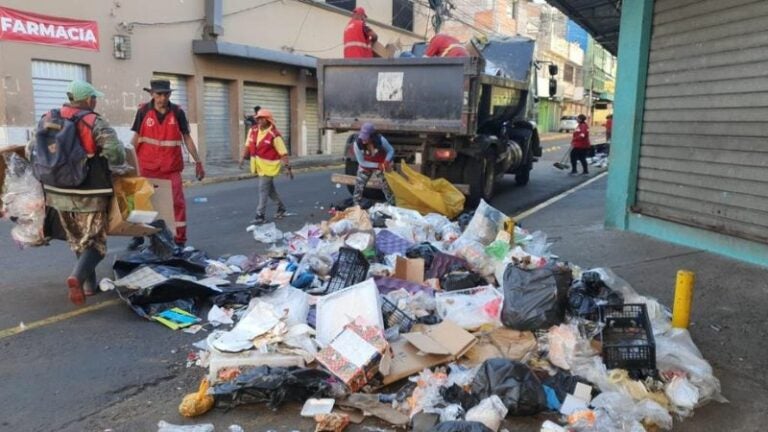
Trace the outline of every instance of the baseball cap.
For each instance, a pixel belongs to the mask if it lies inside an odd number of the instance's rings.
[[[74,80],[68,85],[67,93],[71,95],[73,101],[79,101],[86,100],[92,97],[102,97],[105,95],[103,93],[97,90],[89,83],[85,81],[79,80]]]
[[[362,140],[368,140],[375,131],[375,126],[371,123],[364,123],[361,128],[359,132],[358,137]]]
[[[362,7],[357,7],[353,9],[353,14],[360,15],[364,17],[368,17],[367,16],[365,9]]]

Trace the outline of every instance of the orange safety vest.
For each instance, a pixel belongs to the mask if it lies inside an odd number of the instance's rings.
[[[182,151],[182,134],[175,113],[177,108],[170,105],[162,123],[158,120],[157,111],[147,105],[143,105],[139,108],[146,110],[139,132],[138,142],[136,151],[141,171],[149,175],[156,173],[171,173],[183,171],[184,166]]]
[[[344,45],[344,58],[373,58],[373,53],[370,42],[365,33],[365,25],[363,20],[357,19],[351,19],[344,31],[343,39]]]

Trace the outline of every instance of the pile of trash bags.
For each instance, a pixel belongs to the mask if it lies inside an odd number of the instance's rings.
[[[269,244],[267,253],[210,258],[197,249],[172,250],[170,233],[163,229],[143,248],[116,259],[114,280],[102,280],[101,289],[116,291],[137,314],[175,330],[202,335],[187,365],[205,368],[204,386],[188,396],[182,414],[199,416],[212,407],[228,409],[244,404],[262,404],[273,409],[289,402],[304,404],[301,415],[315,418],[319,430],[339,430],[370,415],[396,426],[428,431],[498,431],[517,417],[548,413],[542,431],[622,431],[667,430],[708,401],[723,401],[718,380],[686,330],[671,328],[669,311],[656,300],[639,294],[608,268],[584,269],[550,255],[545,233],[529,233],[501,212],[482,201],[476,211],[452,221],[440,214],[427,214],[379,203],[366,210],[354,207],[339,211],[328,220],[285,234],[272,224],[248,227],[255,240]],[[188,408],[197,397],[203,412]]]

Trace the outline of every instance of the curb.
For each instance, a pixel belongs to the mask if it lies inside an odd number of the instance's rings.
[[[258,177],[249,173],[238,173],[240,174],[235,174],[212,177],[206,177],[203,181],[191,180],[183,180],[182,184],[185,188],[192,187],[198,187],[220,183],[246,180]],[[330,165],[324,165],[310,166],[298,168],[293,168],[293,173],[297,174],[341,168],[345,166],[342,164],[334,164]]]
[[[568,138],[572,135],[567,133],[563,133],[561,134],[548,134],[544,136],[540,137],[540,142],[552,141],[557,140]]]

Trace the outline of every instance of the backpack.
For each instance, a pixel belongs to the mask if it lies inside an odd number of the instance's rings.
[[[32,152],[33,168],[33,175],[44,185],[63,188],[70,188],[80,186],[86,178],[88,173],[88,156],[82,144],[77,128],[77,123],[92,111],[81,111],[69,119],[62,117],[60,110],[54,109],[40,119],[36,133],[36,141]]]

